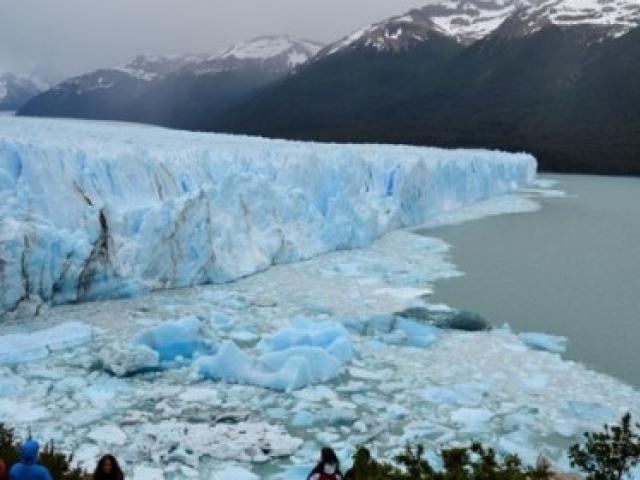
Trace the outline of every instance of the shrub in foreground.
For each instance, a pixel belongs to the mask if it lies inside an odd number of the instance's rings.
[[[54,480],[85,480],[89,475],[81,469],[72,467],[73,455],[67,455],[56,450],[53,443],[47,443],[41,450],[39,458],[39,463],[48,469],[51,475]],[[12,465],[20,461],[22,442],[16,438],[14,430],[7,428],[4,424],[0,424],[0,458],[4,460],[8,471]]]

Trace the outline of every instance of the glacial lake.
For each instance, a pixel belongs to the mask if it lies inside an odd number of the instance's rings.
[[[436,282],[433,300],[479,312],[497,326],[507,322],[515,332],[537,331],[569,337],[569,348],[562,357],[580,362],[597,371],[609,374],[635,386],[640,386],[640,178],[625,178],[578,175],[542,175],[558,182],[553,188],[564,191],[567,197],[535,199],[543,207],[538,212],[495,216],[472,222],[429,229],[425,233],[442,239],[451,245],[450,259],[466,274],[462,277]]]

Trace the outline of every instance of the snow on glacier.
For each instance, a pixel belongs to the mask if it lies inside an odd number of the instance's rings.
[[[537,162],[531,155],[473,150],[451,150],[396,146],[316,144],[175,131],[148,126],[63,120],[0,117],[0,256],[3,260],[0,276],[0,312],[11,311],[26,300],[35,299],[56,304],[95,299],[125,297],[154,289],[230,281],[265,269],[272,265],[305,259],[331,250],[363,247],[390,230],[427,223],[431,218],[465,204],[509,192],[534,180]]]

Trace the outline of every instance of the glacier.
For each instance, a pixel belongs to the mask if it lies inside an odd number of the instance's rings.
[[[0,314],[10,312],[17,316],[34,314],[43,304],[58,304],[133,296],[153,290],[231,281],[266,269],[273,265],[307,259],[329,251],[365,247],[384,234],[396,229],[420,225],[459,206],[510,192],[535,180],[536,162],[532,155],[475,150],[450,150],[401,146],[318,144],[168,130],[155,127],[104,122],[0,117]]]

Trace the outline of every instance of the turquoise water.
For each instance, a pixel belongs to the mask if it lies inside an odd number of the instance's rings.
[[[508,323],[515,331],[538,331],[566,336],[571,340],[565,358],[577,360],[598,371],[609,374],[640,387],[640,179],[573,175],[546,175],[559,182],[556,188],[566,191],[568,197],[537,200],[543,206],[539,212],[498,216],[454,226],[441,227],[429,230],[427,234],[441,238],[452,245],[451,258],[465,273],[464,277],[443,281],[436,284],[434,300],[477,311],[496,324]]]

